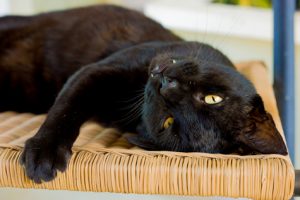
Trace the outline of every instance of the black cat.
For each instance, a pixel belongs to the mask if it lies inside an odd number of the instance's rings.
[[[11,110],[37,113],[46,112],[53,102],[46,120],[36,135],[27,141],[20,161],[25,165],[27,175],[36,182],[49,181],[56,177],[56,170],[65,171],[71,152],[71,148],[79,133],[80,126],[89,119],[97,120],[101,124],[116,127],[123,131],[138,132],[138,135],[128,138],[130,142],[148,150],[165,150],[191,152],[226,153],[250,154],[257,153],[269,154],[273,153],[286,155],[287,151],[284,143],[276,128],[271,116],[266,112],[262,101],[251,83],[236,70],[230,60],[219,51],[206,44],[195,42],[185,42],[155,22],[136,12],[113,6],[98,6],[44,14],[31,17],[5,17],[0,19],[0,91],[2,95],[0,99],[0,111]]]

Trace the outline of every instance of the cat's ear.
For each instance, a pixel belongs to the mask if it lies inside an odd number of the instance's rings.
[[[142,137],[137,134],[133,134],[135,135],[127,135],[126,138],[128,141],[130,143],[144,149],[149,150],[158,150],[158,148],[154,143],[149,140],[146,139]]]
[[[278,154],[287,155],[287,149],[282,137],[276,127],[272,117],[269,113],[265,111],[264,105],[262,100],[260,96],[256,95],[252,100],[251,104],[253,106],[251,110],[248,114],[245,127],[241,131],[236,138],[238,142],[241,142],[255,152],[258,152],[264,154]]]

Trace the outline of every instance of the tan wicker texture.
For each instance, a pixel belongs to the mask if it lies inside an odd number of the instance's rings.
[[[294,169],[288,156],[272,155],[265,155],[245,156],[197,153],[161,152],[154,152],[142,150],[127,143],[120,133],[114,129],[105,129],[96,124],[87,123],[82,127],[80,135],[73,148],[74,153],[71,159],[66,173],[59,173],[58,178],[49,183],[35,184],[25,176],[23,168],[17,163],[25,140],[34,134],[45,118],[45,115],[36,116],[31,114],[19,114],[11,112],[0,113],[0,187],[39,188],[86,191],[155,194],[192,195],[209,196],[246,197],[254,199],[289,199],[292,195],[294,187]],[[247,76],[253,82],[265,101],[267,109],[271,112],[280,131],[282,130],[274,98],[265,67],[259,62],[238,64],[239,70]]]

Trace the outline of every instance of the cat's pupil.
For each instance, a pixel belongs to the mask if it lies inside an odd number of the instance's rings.
[[[215,104],[219,103],[223,100],[220,96],[214,95],[208,95],[204,97],[204,99],[205,103],[210,104]]]

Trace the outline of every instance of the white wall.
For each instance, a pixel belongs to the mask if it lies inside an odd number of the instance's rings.
[[[9,0],[0,0],[0,16],[6,15],[10,13],[10,7]]]

